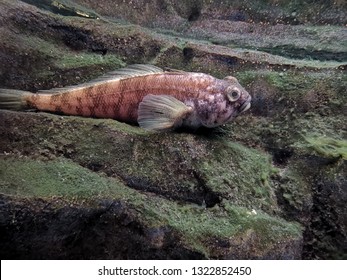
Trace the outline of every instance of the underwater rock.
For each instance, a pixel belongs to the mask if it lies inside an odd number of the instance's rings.
[[[257,259],[346,258],[346,182],[347,172],[345,155],[347,87],[345,38],[342,23],[346,8],[340,9],[335,19],[326,11],[320,15],[319,22],[337,23],[330,26],[312,26],[297,24],[314,18],[305,10],[294,16],[286,14],[280,5],[270,15],[264,8],[255,13],[243,6],[228,6],[208,5],[203,1],[188,1],[182,6],[176,1],[156,1],[143,7],[143,1],[134,1],[134,6],[124,6],[122,1],[99,1],[97,10],[93,1],[59,1],[62,10],[51,9],[49,1],[35,1],[36,6],[20,1],[5,0],[0,3],[0,34],[3,39],[0,43],[0,87],[35,91],[81,83],[128,64],[147,63],[189,71],[200,71],[220,77],[235,75],[254,98],[251,110],[231,123],[216,130],[203,130],[193,133],[185,131],[157,134],[149,133],[137,127],[111,120],[82,118],[41,113],[0,111],[0,241],[2,258],[57,259]],[[164,18],[150,16],[168,10],[167,30],[158,29]],[[302,50],[301,55],[293,56],[298,49]],[[272,24],[279,18],[281,24]],[[329,11],[335,11],[337,3]]]

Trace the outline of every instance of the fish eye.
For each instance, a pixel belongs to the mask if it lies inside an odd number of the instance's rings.
[[[229,101],[234,102],[240,98],[241,94],[240,90],[236,88],[234,88],[229,92],[227,94],[227,98],[228,96]]]

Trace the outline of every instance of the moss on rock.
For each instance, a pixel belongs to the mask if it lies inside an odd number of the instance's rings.
[[[306,147],[312,150],[318,154],[319,155],[325,158],[336,160],[342,159],[343,160],[347,160],[347,141],[324,137],[306,137],[304,138],[307,144]]]
[[[283,220],[274,218],[263,213],[252,212],[244,208],[233,206],[227,202],[215,208],[207,209],[189,204],[182,205],[175,202],[136,191],[126,186],[120,181],[114,178],[108,178],[102,174],[91,173],[88,169],[83,168],[69,160],[62,158],[46,161],[35,160],[27,158],[17,159],[12,156],[2,156],[0,174],[1,182],[0,187],[1,193],[18,198],[41,198],[48,201],[53,199],[62,198],[65,204],[73,203],[85,207],[92,206],[98,201],[108,200],[125,202],[130,209],[135,209],[137,214],[132,217],[141,227],[148,242],[155,247],[161,247],[159,241],[152,240],[153,236],[147,234],[151,229],[167,227],[172,229],[187,249],[198,252],[208,258],[223,258],[235,255],[234,249],[223,249],[227,252],[221,252],[218,245],[210,245],[211,240],[218,239],[234,240],[234,236],[240,236],[244,232],[251,230],[256,238],[257,243],[252,245],[253,249],[247,253],[253,258],[262,258],[263,251],[271,251],[280,241],[287,242],[292,239],[300,241],[301,230],[298,225],[288,223]],[[280,252],[271,252],[281,258],[297,258],[297,252],[288,256],[282,256]],[[56,248],[57,254],[63,248]],[[1,252],[4,256],[9,252]],[[242,251],[236,253],[242,256]]]

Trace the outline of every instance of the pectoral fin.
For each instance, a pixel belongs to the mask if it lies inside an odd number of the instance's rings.
[[[181,125],[183,120],[193,109],[172,96],[164,95],[151,95],[151,94],[144,97],[142,101],[139,105],[138,112],[138,122],[141,127],[148,130],[164,130],[171,129],[177,127]]]

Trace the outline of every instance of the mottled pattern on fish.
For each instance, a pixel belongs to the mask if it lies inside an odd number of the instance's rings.
[[[224,114],[228,115],[228,119],[236,115],[242,104],[250,102],[250,95],[237,83],[236,79],[232,78],[221,80],[206,74],[185,72],[181,71],[165,72],[161,69],[151,65],[135,65],[130,67],[116,71],[95,81],[76,86],[50,90],[37,93],[23,93],[21,99],[22,107],[33,108],[38,110],[87,117],[110,118],[126,122],[135,122],[139,120],[138,111],[142,102],[142,109],[145,121],[155,122],[168,112],[168,118],[181,118],[181,123],[185,120],[185,124],[197,127],[201,125],[215,126],[202,123],[197,118],[207,119],[214,114],[214,118],[227,118]],[[234,112],[231,116],[229,102],[226,94],[232,84],[238,88],[240,102],[232,103]],[[0,90],[0,108],[5,106],[5,94],[1,95],[5,90]],[[160,107],[162,111],[158,114],[156,106]],[[214,120],[215,125],[220,125],[219,120]],[[7,102],[8,107],[11,102]],[[179,102],[175,103],[176,98]]]

